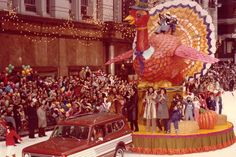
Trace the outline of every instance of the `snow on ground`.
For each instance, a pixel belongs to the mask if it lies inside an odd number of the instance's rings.
[[[222,97],[223,99],[223,114],[226,114],[228,118],[228,121],[232,122],[234,125],[235,127],[236,125],[236,90],[233,94],[233,96],[231,92],[225,92]],[[235,157],[236,151],[236,142],[235,144],[229,147],[219,150],[201,153],[197,153],[182,155],[180,156],[187,157],[210,157],[208,156],[217,157],[223,157],[221,156],[230,157]],[[47,132],[47,137],[31,139],[27,138],[29,137],[24,137],[22,143],[17,145],[16,148],[16,157],[21,157],[21,152],[23,148],[28,146],[45,140],[48,139],[51,133],[52,132]],[[5,157],[5,153],[6,149],[5,142],[0,142],[0,157]],[[147,156],[153,157],[157,157],[160,155],[149,155]],[[127,156],[132,157],[136,157],[137,155],[134,155],[130,154]],[[145,157],[148,155],[139,155],[137,156],[140,157]],[[171,155],[171,157],[176,157],[181,155]],[[234,129],[236,133],[236,126]],[[169,155],[165,155],[163,156],[167,156]]]
[[[48,139],[51,134],[51,131],[46,133],[48,135],[45,137],[40,137],[40,138],[36,136],[38,135],[34,136],[37,138],[31,139],[29,139],[28,136],[26,137],[21,138],[24,140],[20,143],[22,144],[17,144],[16,149],[16,157],[22,157],[21,153],[23,148],[39,142],[43,141]],[[0,157],[5,157],[6,149],[5,142],[0,142]]]

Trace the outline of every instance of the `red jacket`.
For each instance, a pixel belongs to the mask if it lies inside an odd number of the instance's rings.
[[[7,129],[6,134],[6,146],[14,146],[15,145],[15,141],[14,138],[15,136],[18,140],[22,140],[20,136],[17,134],[15,130],[12,130],[8,131]]]

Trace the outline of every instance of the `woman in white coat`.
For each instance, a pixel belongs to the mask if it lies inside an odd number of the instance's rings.
[[[150,122],[151,124],[152,132],[155,132],[156,130],[156,114],[157,116],[156,109],[156,98],[157,94],[154,91],[153,87],[150,87],[146,93],[145,100],[144,98],[145,102],[145,105],[143,118],[146,119],[146,131],[149,132],[150,130]]]

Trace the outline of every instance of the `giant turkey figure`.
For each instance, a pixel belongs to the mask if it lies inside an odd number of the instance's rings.
[[[157,82],[165,80],[170,82],[174,85],[180,85],[185,78],[189,67],[193,60],[208,63],[214,63],[218,61],[218,59],[204,54],[200,52],[195,49],[182,44],[180,39],[176,36],[169,33],[162,33],[158,34],[152,33],[154,34],[149,35],[147,26],[150,16],[146,6],[144,2],[134,6],[131,6],[131,10],[129,12],[129,16],[124,19],[131,24],[136,26],[136,41],[134,50],[131,50],[112,59],[105,64],[109,64],[130,58],[133,55],[133,66],[137,74],[138,74],[142,81],[153,82]],[[142,1],[148,1],[144,0]]]

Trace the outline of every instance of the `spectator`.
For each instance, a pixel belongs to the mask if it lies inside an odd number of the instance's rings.
[[[13,128],[16,128],[15,118],[14,120],[13,115],[13,111],[12,113],[11,109],[7,109],[9,110],[5,113],[2,114],[5,115],[5,120],[6,122],[10,122],[12,124]]]
[[[36,107],[35,102],[31,102],[28,106],[27,109],[26,114],[28,118],[29,134],[29,138],[35,138],[35,129],[39,128],[38,127],[38,120],[37,111]]]
[[[127,70],[124,64],[122,64],[120,70],[119,75],[122,81],[123,80],[127,80],[128,74],[127,75]]]
[[[222,99],[220,91],[217,95],[216,100],[217,104],[218,102],[219,110],[219,114],[222,114],[222,110],[223,106]]]
[[[138,96],[137,89],[133,88],[132,88],[127,97],[127,99],[126,99],[129,104],[127,105],[128,107],[128,119],[130,122],[131,130],[136,131],[134,132],[139,131],[138,122]]]
[[[14,137],[18,139],[18,142],[22,141],[22,140],[18,134],[16,133],[14,128],[11,122],[8,122],[6,128],[7,128],[6,133],[6,146],[7,148],[6,157],[16,157],[15,152],[15,148],[14,150],[15,144],[15,142]]]
[[[38,123],[38,136],[41,137],[46,136],[45,131],[45,129],[47,125],[47,121],[46,114],[45,105],[43,104],[42,103],[38,109],[37,108]]]
[[[16,131],[18,134],[21,128],[21,119],[20,110],[20,106],[16,105],[15,105],[13,107],[13,113],[16,126]]]
[[[86,72],[84,66],[79,73],[79,77],[82,79],[85,79],[86,77]]]

